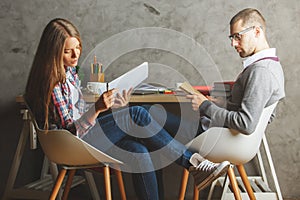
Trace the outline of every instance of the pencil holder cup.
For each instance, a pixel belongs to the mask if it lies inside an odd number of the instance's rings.
[[[104,77],[104,73],[99,73],[95,74],[90,74],[90,81],[93,82],[104,82],[105,81]]]

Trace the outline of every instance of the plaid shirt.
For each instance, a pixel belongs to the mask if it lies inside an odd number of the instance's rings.
[[[87,119],[85,113],[84,115],[85,109],[85,103],[83,99],[79,84],[79,78],[76,72],[75,67],[67,67],[66,72],[71,75],[66,77],[70,82],[77,89],[79,94],[79,98],[78,102],[72,102],[72,96],[70,88],[67,82],[63,83],[58,83],[54,88],[52,94],[52,99],[55,107],[60,119],[60,127],[69,130],[74,134],[81,138],[82,137],[96,124],[94,123],[90,123]],[[78,109],[81,116],[78,120],[73,120],[73,105]],[[76,130],[73,130],[75,126]]]

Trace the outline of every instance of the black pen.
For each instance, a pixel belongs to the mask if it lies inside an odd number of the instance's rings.
[[[106,89],[108,93],[109,87],[109,83],[107,81],[106,85]]]

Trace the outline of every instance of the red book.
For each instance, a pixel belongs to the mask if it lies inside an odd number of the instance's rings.
[[[212,86],[208,86],[196,85],[198,86],[193,86],[193,88],[200,92],[204,95],[209,95],[211,90],[212,90]]]
[[[213,85],[213,90],[218,91],[231,91],[232,88],[235,82],[233,81],[225,81],[221,82],[221,81],[219,82],[214,82]]]

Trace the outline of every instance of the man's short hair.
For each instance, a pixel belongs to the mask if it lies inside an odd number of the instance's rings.
[[[232,25],[241,20],[242,22],[242,26],[246,27],[247,26],[261,26],[265,32],[266,27],[266,23],[264,18],[260,12],[256,9],[252,8],[247,8],[240,11],[231,19],[230,24],[231,25]]]

